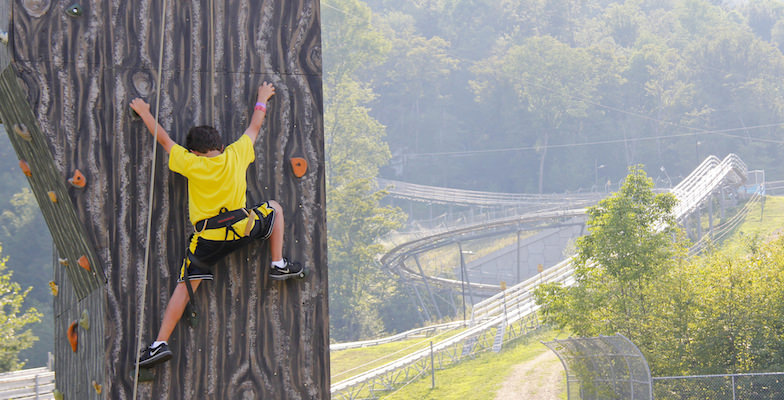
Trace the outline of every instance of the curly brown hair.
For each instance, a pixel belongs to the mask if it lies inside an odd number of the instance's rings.
[[[192,127],[189,131],[186,138],[186,148],[191,151],[196,151],[202,153],[206,153],[212,150],[222,150],[223,146],[222,139],[218,131],[214,127],[206,125]]]

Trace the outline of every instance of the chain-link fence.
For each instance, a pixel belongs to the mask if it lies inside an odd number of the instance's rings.
[[[571,338],[543,343],[559,357],[566,371],[568,399],[597,400],[652,400],[651,380],[650,371],[646,360],[637,347],[623,335],[617,334],[613,336],[603,336],[587,338]]]
[[[660,377],[653,378],[654,395],[656,400],[784,400],[784,373],[752,373],[750,374],[701,375],[692,376]]]

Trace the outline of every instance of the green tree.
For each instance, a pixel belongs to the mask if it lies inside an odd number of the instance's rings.
[[[499,70],[502,80],[494,82],[495,85],[507,85],[513,89],[517,96],[517,107],[530,113],[540,122],[533,127],[535,143],[539,157],[538,170],[538,192],[543,193],[546,170],[546,163],[552,138],[558,138],[564,141],[574,140],[571,130],[561,130],[565,121],[586,117],[591,104],[583,99],[593,97],[597,82],[593,69],[590,54],[583,49],[571,47],[549,36],[527,38],[523,44],[513,46],[501,57],[493,68]],[[474,85],[478,89],[477,96],[488,85]],[[528,129],[528,134],[533,133]]]
[[[0,372],[16,370],[24,367],[24,362],[18,359],[19,352],[32,346],[37,339],[27,326],[39,322],[42,316],[34,307],[22,311],[24,299],[32,288],[22,291],[21,286],[11,280],[12,273],[6,267],[7,258],[0,258],[0,339]]]
[[[588,210],[588,234],[577,241],[577,254],[574,259],[576,282],[574,286],[546,285],[536,291],[538,303],[546,306],[547,320],[569,328],[578,335],[587,336],[622,333],[643,348],[651,338],[651,325],[657,311],[656,297],[652,295],[657,284],[685,255],[685,243],[672,215],[676,199],[672,194],[656,194],[652,191],[653,183],[639,165],[629,168],[629,174],[619,191]]]
[[[327,9],[324,15],[325,76],[324,97],[328,240],[330,283],[330,314],[331,336],[337,340],[352,340],[377,334],[385,328],[378,312],[388,287],[377,263],[377,257],[384,250],[377,240],[392,229],[399,226],[404,217],[400,210],[379,205],[386,192],[375,187],[375,181],[380,166],[386,163],[391,155],[384,140],[385,128],[369,115],[368,103],[374,99],[373,91],[359,80],[360,65],[371,66],[384,60],[388,45],[370,23],[373,15],[363,3],[353,0],[333,2],[335,10]]]
[[[48,359],[48,353],[53,352],[53,323],[52,298],[48,283],[52,278],[52,263],[53,243],[46,224],[25,176],[19,168],[18,160],[7,134],[0,127],[0,179],[4,184],[0,189],[0,242],[8,259],[6,266],[9,271],[13,271],[15,281],[23,287],[33,287],[25,299],[24,307],[32,306],[44,315],[42,321],[32,326],[32,333],[40,339],[31,347],[21,352],[19,358],[28,360],[25,366],[30,367],[44,366]]]
[[[784,289],[784,242],[781,238],[765,244],[760,238],[748,237],[746,241],[746,253],[734,254],[724,251],[715,251],[694,262],[690,269],[691,273],[686,279],[690,284],[695,310],[692,326],[687,335],[692,339],[692,368],[702,373],[736,373],[778,370],[784,365],[784,342],[781,338],[784,327],[784,311],[781,294]]]

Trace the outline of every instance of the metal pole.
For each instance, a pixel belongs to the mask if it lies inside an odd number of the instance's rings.
[[[425,287],[428,292],[436,312],[440,321],[443,318],[433,293],[421,266],[421,264],[418,259],[418,255],[415,254],[413,257],[417,265],[419,271],[422,277]]]
[[[434,342],[430,341],[430,347],[431,367],[431,389],[435,389],[435,373],[434,360],[433,347],[433,343]]]
[[[419,292],[418,288],[416,284],[412,284],[412,286],[418,299],[419,299],[420,303],[425,314],[425,319],[426,317],[427,321],[432,321],[432,318],[429,311],[426,306]]]
[[[407,285],[409,289],[413,289],[413,290],[421,305],[423,309],[418,310],[418,314],[422,323],[424,324],[431,319],[424,303],[420,295],[416,286],[413,282],[409,282],[409,278],[405,278],[405,275],[401,275],[401,278],[406,285]],[[423,315],[423,310],[427,314],[425,318]],[[402,260],[400,264],[403,264]],[[412,300],[412,303],[416,304]]]
[[[736,400],[736,396],[735,381],[735,375],[733,375],[731,376],[732,390],[733,400]]]
[[[474,303],[474,299],[473,297],[471,285],[464,259],[463,255],[462,246],[458,242],[460,249],[461,268],[465,271],[463,271],[464,275],[464,280],[468,288],[469,296],[471,300],[472,306],[473,308]]]
[[[708,235],[710,239],[713,239],[714,230],[713,221],[713,201],[714,195],[712,192],[708,197],[707,201],[708,205],[709,229]]]
[[[517,250],[516,254],[517,260],[516,259],[517,265],[517,270],[516,283],[520,283],[521,281],[520,260],[520,230],[518,230],[517,233]]]
[[[507,304],[505,292],[506,292],[506,285],[504,284],[502,289],[503,299],[504,312],[505,322],[504,320],[505,325],[508,324]]]
[[[462,250],[462,246],[460,242],[457,242],[460,254],[461,270],[461,286],[462,298],[462,302],[464,321],[467,321],[466,312],[465,292],[464,265],[464,260]]]

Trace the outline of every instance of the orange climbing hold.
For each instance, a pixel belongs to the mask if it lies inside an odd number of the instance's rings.
[[[57,203],[58,200],[57,197],[56,193],[54,191],[50,191],[49,190],[48,195],[50,199],[53,203]]]
[[[294,175],[298,178],[304,176],[307,171],[307,162],[304,158],[298,157],[294,157],[290,159]]]
[[[81,267],[88,271],[91,271],[91,269],[89,261],[86,256],[85,257],[84,255],[79,258],[78,263]]]
[[[101,394],[102,390],[102,385],[97,383],[97,382],[93,380],[92,383],[93,386],[97,394]]]
[[[26,161],[22,160],[20,160],[19,163],[19,165],[25,176],[30,177],[32,176],[32,173],[28,163]]]
[[[71,185],[77,188],[84,188],[86,185],[86,179],[79,169],[76,169],[72,178],[69,178],[68,181]]]
[[[78,334],[76,329],[78,325],[77,321],[73,321],[70,325],[67,332],[67,337],[73,351],[74,352],[78,351],[77,350],[78,342]]]

